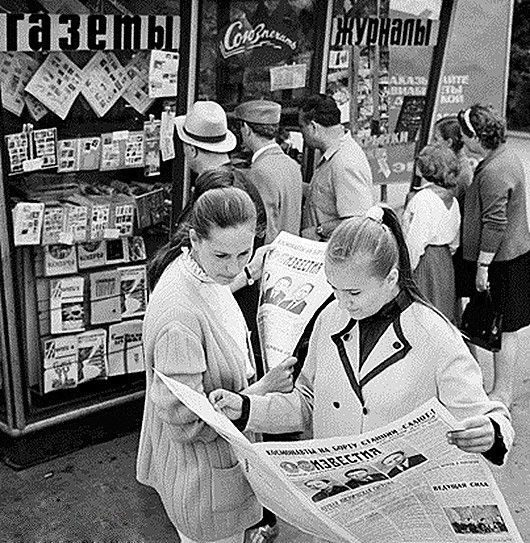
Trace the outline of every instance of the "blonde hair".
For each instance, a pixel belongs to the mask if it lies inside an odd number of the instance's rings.
[[[353,217],[342,222],[334,231],[328,243],[326,250],[326,260],[333,265],[346,265],[353,257],[368,257],[371,271],[374,277],[385,279],[393,268],[398,269],[399,273],[398,285],[410,295],[413,299],[431,307],[419,289],[413,277],[408,249],[398,217],[391,208],[382,206],[374,206],[366,217]]]

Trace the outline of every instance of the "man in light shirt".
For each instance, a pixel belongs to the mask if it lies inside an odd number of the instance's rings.
[[[330,97],[322,95],[314,95],[305,100],[299,109],[299,124],[306,144],[310,147],[317,149],[321,152],[321,157],[313,175],[307,192],[302,217],[302,236],[310,239],[327,240],[336,227],[345,219],[357,215],[363,215],[373,205],[372,186],[372,173],[365,152],[340,123],[340,111],[334,100]]]
[[[267,220],[267,229],[265,242],[270,243],[283,230],[299,236],[300,230],[302,195],[302,179],[300,167],[297,162],[285,154],[275,140],[278,133],[281,111],[280,104],[265,100],[251,100],[236,107],[234,113],[241,122],[241,132],[243,144],[253,152],[249,178],[258,190],[266,208]]]

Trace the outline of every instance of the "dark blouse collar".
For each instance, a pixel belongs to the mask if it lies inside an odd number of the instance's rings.
[[[393,320],[399,316],[413,301],[412,297],[407,291],[402,289],[395,298],[380,308],[378,312],[366,318],[361,321],[362,324],[372,324],[377,322]]]

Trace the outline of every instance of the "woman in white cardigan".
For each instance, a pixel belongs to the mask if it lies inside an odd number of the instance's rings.
[[[406,414],[432,397],[436,397],[460,422],[462,429],[447,434],[448,441],[464,451],[481,454],[495,464],[502,464],[513,441],[513,431],[508,410],[501,402],[489,400],[484,390],[480,368],[454,326],[422,297],[412,278],[409,256],[399,222],[393,210],[374,207],[367,217],[347,219],[334,232],[327,247],[325,271],[336,297],[319,315],[310,339],[308,353],[302,370],[291,393],[251,397],[219,389],[210,394],[210,402],[245,429],[270,433],[300,431],[312,423],[314,438],[355,435],[380,427]]]
[[[170,258],[165,254],[160,255],[164,268],[151,295],[144,321],[144,343],[147,384],[145,406],[137,462],[137,477],[139,481],[156,489],[170,519],[176,527],[182,543],[207,542],[243,543],[245,530],[261,520],[262,511],[227,442],[176,399],[153,371],[153,367],[170,378],[177,380],[206,395],[214,389],[222,387],[232,391],[259,394],[271,391],[288,391],[292,389],[292,363],[288,361],[249,387],[255,373],[245,320],[230,290],[260,277],[265,248],[259,249],[250,263],[256,226],[256,208],[248,194],[241,189],[230,187],[209,189],[196,200],[189,218],[189,247],[175,252],[170,244],[167,248]]]

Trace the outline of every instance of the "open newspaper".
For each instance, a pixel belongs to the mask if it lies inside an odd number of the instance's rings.
[[[286,232],[280,232],[272,244],[274,248],[266,259],[263,270],[260,301],[257,317],[259,335],[263,358],[268,369],[276,366],[291,355],[306,325],[314,313],[331,293],[331,288],[327,282],[324,272],[324,260],[326,243],[305,239]]]
[[[302,531],[331,542],[368,543],[400,543],[503,542],[524,543],[485,460],[479,455],[465,453],[447,443],[446,431],[459,428],[458,421],[434,398],[407,415],[379,429],[355,436],[288,442],[251,443],[225,416],[215,411],[205,396],[155,371],[176,397],[231,444],[243,470],[261,504]]]

